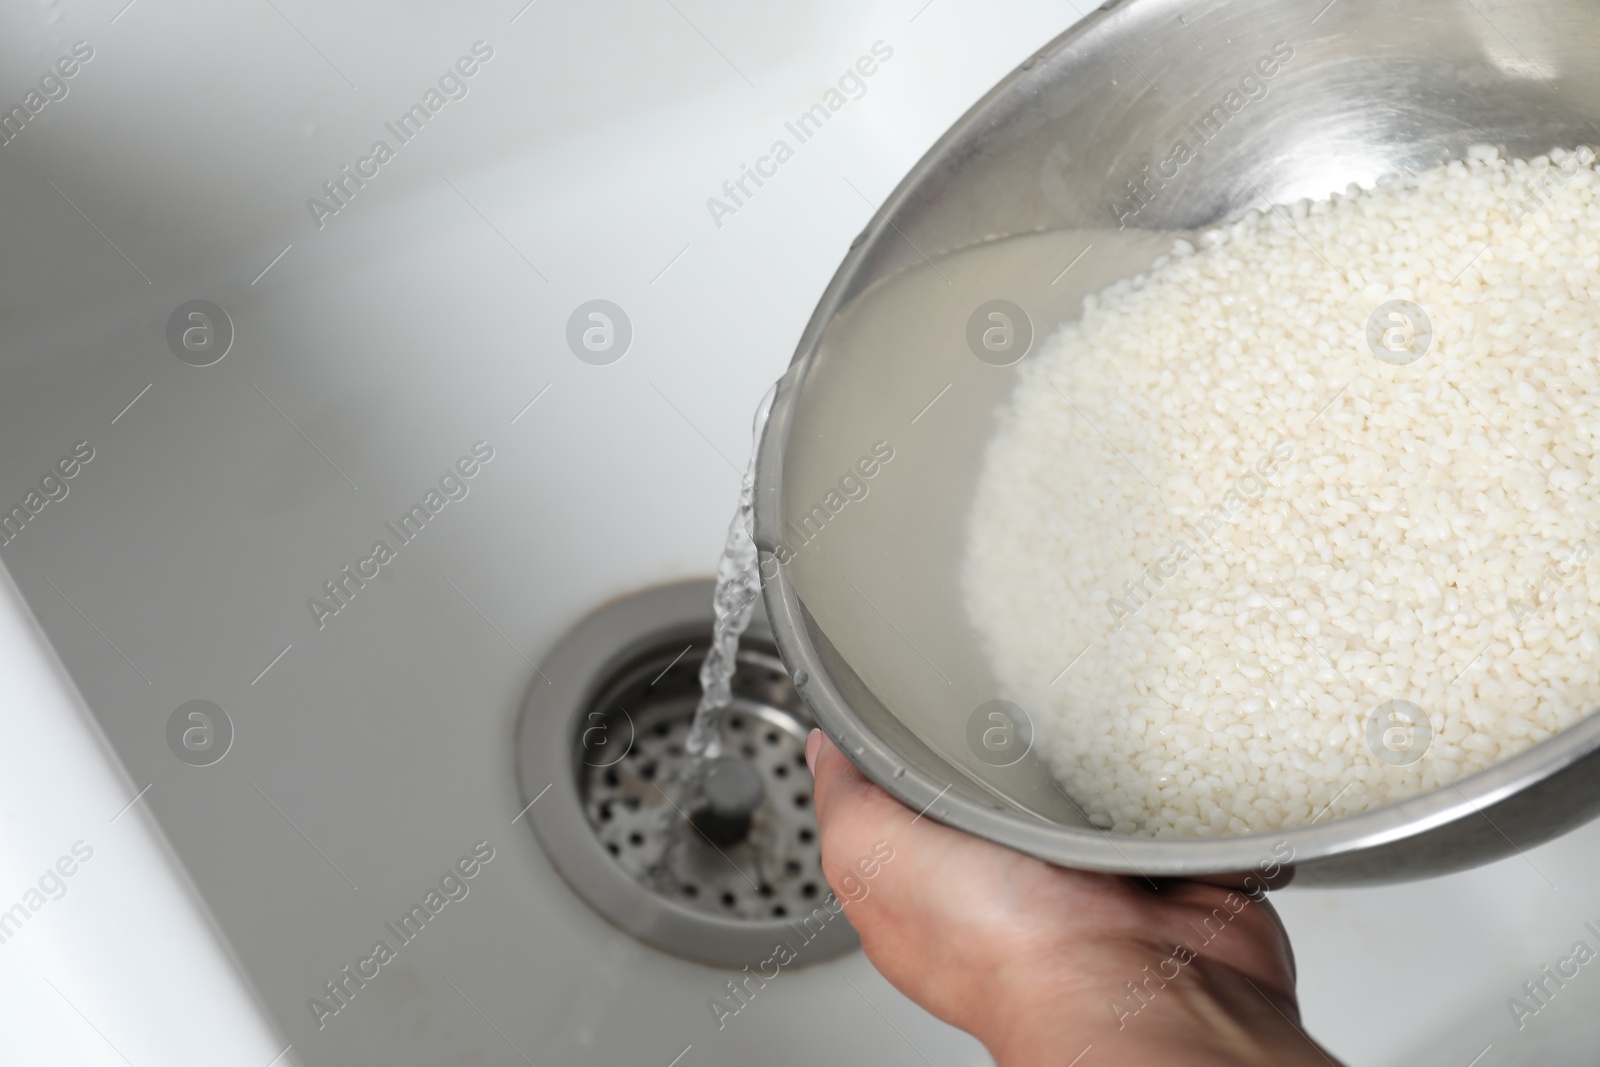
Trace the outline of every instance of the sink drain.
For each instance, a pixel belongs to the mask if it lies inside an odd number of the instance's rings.
[[[697,673],[709,642],[646,659],[594,704],[599,715],[580,734],[580,799],[594,834],[620,867],[636,880],[703,910],[750,919],[806,914],[825,897],[804,747],[810,718],[804,718],[781,661],[769,653],[742,647],[731,687],[738,696],[723,715],[720,758],[709,766],[706,802],[693,805],[676,795],[678,776],[686,761],[684,746],[700,693]]]
[[[574,628],[541,666],[551,683],[535,682],[523,711],[518,734],[519,780],[530,824],[549,858],[572,888],[601,915],[641,940],[692,960],[737,966],[766,958],[779,940],[797,948],[801,963],[837,956],[858,944],[823,878],[803,742],[813,724],[758,617],[742,644],[731,686],[734,699],[722,717],[719,757],[708,765],[703,791],[691,802],[678,784],[685,741],[700,694],[698,671],[711,641],[711,582],[693,582],[653,589],[609,604]]]

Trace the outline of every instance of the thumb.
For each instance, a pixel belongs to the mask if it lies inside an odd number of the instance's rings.
[[[813,794],[819,831],[824,847],[825,861],[832,852],[840,854],[865,847],[892,834],[904,835],[911,812],[893,797],[872,782],[819,730],[814,730],[806,741],[806,757],[815,779]]]

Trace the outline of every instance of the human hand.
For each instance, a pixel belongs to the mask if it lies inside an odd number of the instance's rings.
[[[1002,1067],[1066,1067],[1070,1064],[1181,1067],[1338,1065],[1300,1029],[1295,993],[1295,966],[1286,931],[1271,905],[1234,886],[1168,879],[1153,889],[1145,880],[1060,868],[918,816],[865,778],[818,730],[807,739],[806,755],[813,772],[824,874],[835,889],[854,876],[857,861],[889,844],[894,860],[877,867],[868,892],[844,909],[873,965],[900,991],[939,1018],[978,1037]]]

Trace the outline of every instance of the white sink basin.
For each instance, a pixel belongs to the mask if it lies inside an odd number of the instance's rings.
[[[621,6],[389,3],[217,5],[144,1],[92,13],[35,5],[0,12],[6,102],[84,39],[95,53],[0,153],[1,503],[18,502],[80,440],[94,447],[63,499],[43,505],[0,554],[71,678],[71,687],[12,601],[0,606],[0,651],[7,663],[0,902],[16,900],[81,839],[95,850],[0,958],[12,1062],[212,1064],[538,1064],[983,1063],[983,1050],[896,995],[859,956],[786,974],[721,1031],[707,1005],[727,976],[644,948],[595,917],[553,873],[518,814],[510,746],[513,718],[541,653],[586,610],[628,589],[710,572],[734,500],[754,403],[785,365],[817,297],[874,204],[978,95],[1071,20],[1049,3],[818,4],[803,10],[709,2]],[[1530,856],[1559,892],[1519,861],[1419,887],[1282,897],[1299,945],[1311,1029],[1357,1064],[1462,1064],[1492,1041],[1486,1065],[1574,1032],[1600,981],[1577,980],[1518,1036],[1503,1001],[1576,939],[1594,870],[1588,830]],[[333,1014],[307,1006],[479,841],[494,849],[462,900],[451,903]],[[621,305],[634,335],[621,361],[595,366],[567,350],[567,318],[593,298]],[[194,699],[221,706],[234,735],[221,761],[195,767],[168,747],[168,719]],[[177,358],[165,335],[173,311],[200,298],[222,306],[235,336],[220,362]],[[465,98],[449,100],[381,166],[359,161],[459,58],[477,55]],[[480,440],[494,454],[412,542],[386,531]],[[803,143],[785,131],[878,41],[893,55]],[[382,538],[397,552],[340,604],[325,591]],[[334,214],[307,206],[346,165],[370,169]],[[727,212],[743,164],[770,169]],[[788,135],[793,158],[761,162]]]

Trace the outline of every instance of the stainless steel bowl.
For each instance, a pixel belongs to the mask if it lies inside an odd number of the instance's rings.
[[[971,712],[997,694],[961,608],[957,578],[966,510],[998,403],[1010,393],[1015,371],[973,358],[964,334],[976,304],[1000,296],[1018,304],[1039,332],[1078,313],[1083,295],[1142,268],[1179,234],[1273,203],[1321,197],[1390,172],[1436,166],[1485,141],[1519,157],[1600,140],[1590,116],[1600,114],[1600,4],[1572,1],[1417,0],[1384,6],[1370,0],[1133,0],[1109,4],[1039,51],[974,106],[913,169],[854,243],[810,321],[763,430],[757,466],[756,523],[769,617],[779,650],[819,722],[864,772],[915,811],[1059,864],[1132,874],[1177,875],[1243,871],[1290,853],[1301,883],[1379,883],[1442,874],[1527,849],[1579,825],[1600,811],[1600,716],[1456,784],[1380,809],[1270,834],[1191,840],[1138,838],[1095,829],[1031,755],[1003,768],[975,758],[964,738]],[[877,443],[894,457],[861,482],[867,495],[829,493]],[[940,299],[896,303],[905,279],[933,269],[948,287]],[[1033,234],[1033,259],[995,240]]]

